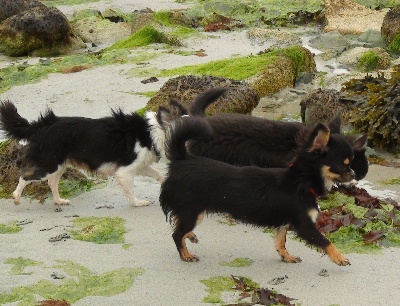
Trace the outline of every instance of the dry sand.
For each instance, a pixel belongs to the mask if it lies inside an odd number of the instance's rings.
[[[71,205],[63,206],[61,212],[55,212],[56,207],[49,198],[43,206],[24,197],[20,206],[14,205],[11,199],[0,199],[1,210],[0,225],[15,220],[31,220],[19,234],[0,234],[0,294],[19,286],[32,285],[43,279],[53,282],[61,282],[50,277],[58,260],[70,260],[88,268],[97,274],[125,267],[144,268],[143,272],[125,292],[107,297],[94,295],[77,301],[74,305],[137,305],[166,306],[205,305],[201,302],[207,295],[206,286],[199,281],[212,277],[236,275],[249,277],[263,287],[273,288],[283,294],[296,299],[296,303],[309,306],[336,305],[348,306],[361,305],[397,305],[400,297],[400,284],[397,279],[400,268],[400,249],[387,248],[380,255],[346,254],[353,265],[345,267],[336,266],[325,256],[299,242],[289,239],[288,250],[304,260],[296,265],[283,263],[274,249],[272,235],[257,229],[240,225],[229,226],[223,223],[224,217],[210,216],[195,230],[201,242],[197,245],[190,244],[189,249],[201,258],[199,263],[185,263],[180,260],[171,236],[171,227],[166,221],[158,202],[160,184],[149,178],[140,177],[135,180],[135,190],[139,198],[148,198],[151,202],[151,206],[136,208],[130,206],[113,180],[109,180],[107,187],[91,191],[71,199]],[[143,107],[149,98],[136,96],[132,93],[159,89],[166,80],[162,78],[158,83],[142,84],[139,78],[131,78],[125,73],[135,65],[113,65],[70,74],[53,74],[38,83],[15,87],[0,95],[0,99],[10,98],[17,106],[23,116],[33,120],[49,105],[59,115],[73,115],[97,117],[109,114],[109,108],[119,106],[128,112]],[[51,244],[48,239],[64,232],[66,227],[71,226],[71,215],[88,216],[113,216],[125,218],[128,232],[125,236],[125,243],[132,246],[124,250],[121,245],[102,245],[69,239]],[[236,54],[256,53],[266,47],[251,45],[242,31],[228,34],[212,34],[208,38],[196,39],[187,47],[190,51],[204,48],[209,57],[179,57],[172,55],[151,61],[151,65],[167,68],[191,63],[226,57]],[[369,174],[362,183],[371,193],[399,199],[400,193],[398,186],[390,187],[379,184],[382,180],[399,176],[398,169],[371,165]],[[79,7],[96,7],[103,9],[112,4],[127,11],[149,7],[153,9],[163,9],[184,6],[172,0],[144,1],[102,1]],[[10,273],[11,265],[4,263],[7,258],[27,258],[43,262],[41,266],[27,267],[25,272],[34,272],[30,275],[14,275]],[[236,258],[250,258],[254,263],[247,267],[228,267],[219,265],[224,261],[230,261]],[[276,114],[284,114],[298,111],[298,103],[282,103]],[[270,99],[283,99],[293,94],[289,89]],[[275,278],[286,276],[285,282],[277,285],[268,283]],[[234,302],[234,297],[230,292],[223,295],[224,302]],[[165,160],[155,166],[165,173]],[[74,9],[70,7],[61,7],[69,15]],[[318,274],[324,268],[329,275],[325,277]],[[263,111],[257,108],[256,115],[263,115]]]

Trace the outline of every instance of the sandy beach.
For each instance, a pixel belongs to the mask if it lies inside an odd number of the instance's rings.
[[[50,291],[57,287],[61,297],[70,294],[76,306],[109,305],[140,306],[182,306],[211,305],[209,296],[216,293],[205,284],[216,277],[229,278],[233,275],[249,278],[263,288],[270,288],[293,299],[292,304],[307,306],[398,305],[400,297],[400,283],[397,278],[400,268],[400,248],[383,248],[379,254],[345,254],[352,266],[340,267],[329,261],[328,257],[294,239],[288,239],[287,247],[290,252],[302,258],[302,263],[290,264],[282,262],[274,248],[273,235],[260,229],[230,222],[223,216],[208,216],[195,231],[200,241],[197,245],[188,243],[188,248],[201,259],[196,263],[187,263],[180,260],[171,236],[172,230],[159,206],[160,184],[148,177],[138,177],[135,181],[136,197],[151,200],[148,207],[132,207],[127,201],[114,179],[107,180],[105,187],[91,190],[71,199],[71,204],[59,207],[49,198],[42,204],[23,196],[21,205],[14,205],[12,199],[1,199],[0,225],[20,221],[22,229],[19,233],[0,234],[0,298],[18,289],[27,298],[1,305],[37,305],[34,299],[43,300],[39,293]],[[144,107],[150,98],[135,93],[159,90],[168,79],[160,77],[158,82],[145,84],[141,83],[142,78],[129,76],[128,72],[136,64],[116,64],[85,70],[78,73],[65,74],[55,73],[36,83],[13,87],[0,95],[0,100],[9,99],[15,103],[21,115],[31,120],[36,119],[41,111],[50,106],[57,115],[96,117],[108,115],[111,108],[120,107],[127,113]],[[150,61],[150,67],[170,68],[240,55],[256,54],[267,46],[249,43],[244,30],[230,33],[214,33],[190,39],[186,42],[188,51],[204,49],[208,57],[182,56],[168,54]],[[73,228],[73,220],[78,217],[121,218],[126,231],[123,243],[101,244],[68,238],[50,243],[49,239],[66,233]],[[400,185],[382,185],[383,180],[400,176],[398,168],[371,165],[367,177],[358,184],[372,195],[400,200]],[[92,8],[103,9],[112,6],[128,12],[148,7],[154,10],[178,8],[185,8],[188,4],[168,0],[146,1],[127,1],[117,0],[95,2],[85,5],[59,7],[68,17],[75,9]],[[285,102],[271,117],[301,110],[297,100]],[[224,303],[236,303],[238,292],[222,290],[219,300]],[[222,265],[244,257],[252,262],[242,267]],[[29,259],[37,264],[14,264],[9,260],[18,258]],[[288,89],[270,99],[283,99],[292,94]],[[166,174],[166,160],[162,159],[155,167]],[[253,114],[262,115],[261,107],[267,98],[263,98]],[[395,159],[391,155],[381,152],[386,158]]]

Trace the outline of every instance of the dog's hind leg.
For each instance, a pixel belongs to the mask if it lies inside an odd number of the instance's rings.
[[[134,206],[146,206],[150,204],[150,202],[146,200],[140,200],[135,197],[133,188],[134,184],[134,173],[131,172],[129,167],[123,167],[125,168],[120,168],[116,171],[114,175],[116,179],[121,186],[123,190],[123,191],[128,198],[128,201]]]
[[[24,189],[28,184],[32,182],[33,181],[24,180],[22,176],[19,178],[19,182],[16,188],[12,194],[13,195],[14,203],[18,205],[20,202],[21,195]]]
[[[195,262],[199,261],[198,257],[189,253],[188,249],[187,251],[186,240],[187,238],[193,242],[197,241],[197,237],[192,231],[196,224],[196,220],[190,221],[186,220],[182,221],[177,219],[177,221],[173,235],[172,235],[178,251],[181,259],[187,262]]]
[[[145,176],[151,177],[155,179],[159,182],[161,183],[164,181],[164,177],[161,172],[149,165],[149,166],[143,168],[138,171],[138,174]]]
[[[275,247],[284,262],[291,263],[296,263],[301,262],[301,258],[299,257],[293,256],[289,254],[287,250],[285,245],[286,243],[287,226],[282,226],[276,229],[274,244],[275,242]]]
[[[65,205],[69,204],[70,201],[67,199],[63,199],[60,197],[59,190],[58,185],[59,187],[59,182],[61,177],[65,171],[65,166],[59,166],[57,170],[53,173],[49,175],[48,174],[47,180],[48,178],[48,184],[50,187],[51,191],[53,195],[53,199],[57,205]]]

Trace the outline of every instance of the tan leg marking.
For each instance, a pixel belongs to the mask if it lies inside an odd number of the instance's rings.
[[[301,258],[299,257],[290,255],[287,250],[285,246],[286,240],[287,227],[285,226],[281,226],[276,230],[275,243],[275,247],[284,262],[291,263],[296,263],[301,262]]]
[[[195,262],[199,261],[198,257],[189,253],[186,246],[186,238],[188,238],[193,237],[194,233],[192,232],[188,232],[190,233],[185,234],[182,239],[182,248],[179,250],[180,256],[183,261],[190,262]]]
[[[341,266],[351,265],[350,264],[349,260],[344,257],[336,248],[331,242],[326,248],[325,251],[329,257],[331,261],[332,261],[338,265]]]
[[[193,243],[198,243],[199,241],[197,237],[194,232],[191,232],[187,233],[187,238]]]

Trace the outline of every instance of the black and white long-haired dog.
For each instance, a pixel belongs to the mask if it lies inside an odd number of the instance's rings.
[[[190,152],[195,155],[207,157],[225,162],[234,165],[242,166],[250,165],[269,168],[276,167],[287,167],[296,155],[298,147],[297,140],[301,132],[303,133],[307,130],[302,123],[294,122],[286,122],[273,120],[240,114],[218,114],[211,116],[206,116],[205,118],[215,131],[215,135],[213,139],[209,141],[199,141],[195,140],[189,141],[187,145]],[[365,155],[367,140],[367,135],[362,136],[346,135],[352,146],[354,153],[354,158],[351,163],[351,168],[355,171],[355,180],[360,180],[365,177],[368,171],[368,161]],[[205,116],[205,111],[207,107],[225,93],[228,89],[220,88],[216,88],[207,91],[200,95],[193,101],[188,109],[182,106],[182,113],[189,114],[195,116]],[[331,134],[341,132],[341,121],[339,116],[329,124]],[[208,96],[213,96],[215,99],[207,99]],[[307,129],[310,133],[312,129]]]
[[[22,149],[22,163],[21,174],[18,185],[13,193],[14,202],[19,205],[22,191],[31,181],[40,180],[47,180],[53,195],[54,202],[59,205],[68,204],[69,200],[60,198],[58,187],[59,181],[69,164],[104,176],[114,176],[133,206],[144,206],[150,203],[146,200],[140,200],[135,197],[133,186],[134,176],[138,175],[149,176],[162,183],[163,175],[150,165],[157,160],[157,155],[164,152],[164,130],[166,125],[176,117],[166,109],[161,107],[159,113],[147,112],[143,118],[135,113],[125,114],[120,109],[112,110],[111,116],[95,119],[80,117],[57,117],[52,110],[48,110],[35,121],[30,122],[19,115],[14,104],[9,101],[2,101],[0,105],[0,127],[5,131],[7,136],[19,140],[26,140],[27,144]]]
[[[229,213],[234,219],[253,226],[276,228],[275,247],[284,262],[299,262],[300,258],[289,254],[285,247],[287,227],[292,228],[298,236],[309,244],[320,248],[329,256],[330,260],[339,265],[350,265],[349,261],[341,254],[329,240],[318,231],[315,224],[318,213],[317,197],[325,193],[328,187],[335,182],[348,182],[354,179],[355,173],[350,167],[353,157],[353,151],[349,142],[343,135],[336,133],[332,134],[327,126],[319,123],[299,144],[298,154],[290,166],[285,168],[264,168],[252,166],[239,167],[208,158],[191,155],[187,152],[185,144],[188,140],[195,139],[199,141],[212,139],[214,132],[208,121],[202,118],[189,116],[176,121],[166,137],[166,155],[169,160],[168,174],[161,187],[160,204],[167,218],[174,226],[172,235],[181,259],[188,262],[198,261],[197,257],[189,253],[186,244],[186,238],[196,243],[197,239],[193,231],[202,219],[204,214],[213,213]]]

